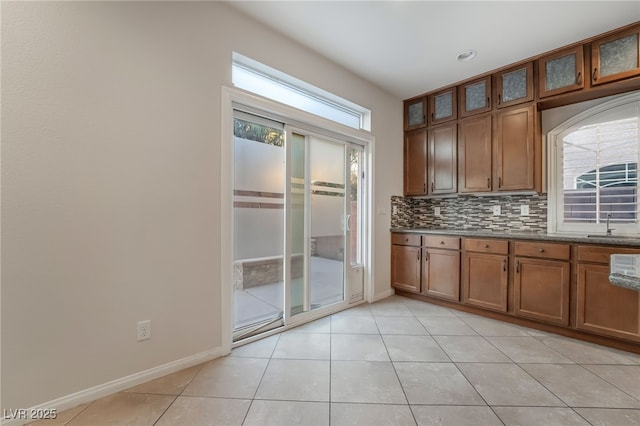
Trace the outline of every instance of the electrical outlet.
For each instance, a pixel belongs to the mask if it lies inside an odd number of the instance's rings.
[[[139,321],[137,324],[137,341],[141,341],[146,340],[151,338],[151,321],[149,320],[142,320],[144,321]]]
[[[524,204],[520,206],[521,216],[528,216],[529,214],[529,206],[525,204]]]
[[[493,215],[499,215],[501,214],[501,210],[500,205],[494,205],[493,208]]]
[[[441,216],[441,212],[440,207],[434,207],[434,214],[436,217],[440,217]]]

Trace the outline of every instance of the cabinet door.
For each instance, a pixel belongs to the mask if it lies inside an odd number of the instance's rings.
[[[525,190],[534,189],[535,185],[534,177],[535,161],[534,139],[535,135],[534,118],[534,105],[525,107],[500,111],[496,116],[495,143],[495,169],[494,186],[497,180],[497,190],[502,191]]]
[[[404,100],[404,130],[410,130],[425,127],[427,123],[427,110],[426,97],[415,98],[417,99]]]
[[[492,107],[491,100],[491,76],[486,77],[469,83],[464,84],[460,86],[461,94],[460,105],[461,103],[460,116],[463,117],[484,112],[490,111]]]
[[[457,124],[454,122],[429,129],[429,155],[428,159],[429,169],[429,185],[428,189],[430,194],[440,194],[455,193],[457,190]]]
[[[616,286],[609,282],[609,265],[578,264],[577,295],[577,313],[576,328],[596,333],[640,342],[640,292]]]
[[[430,114],[429,119],[429,124],[434,124],[457,119],[457,90],[455,86],[451,88],[445,89],[429,96],[429,102],[428,102]]]
[[[425,249],[422,273],[422,289],[424,294],[450,300],[459,301],[460,287],[460,252],[452,250]]]
[[[546,97],[584,88],[583,70],[584,68],[583,53],[583,47],[580,45],[539,59],[539,97]]]
[[[392,287],[405,291],[419,293],[421,289],[420,283],[421,275],[421,248],[411,246],[391,245],[391,283]]]
[[[488,309],[504,312],[507,312],[507,280],[508,274],[507,270],[508,256],[479,253],[466,253],[464,257],[464,290],[463,297],[465,303]]]
[[[496,74],[497,98],[497,107],[502,108],[534,100],[533,87],[533,62],[528,63],[517,67],[512,68]]]
[[[491,191],[492,161],[492,118],[490,114],[484,116],[468,118],[459,122],[458,157],[458,191],[462,193],[475,192],[484,192]]]
[[[591,78],[592,85],[596,85],[640,75],[640,26],[635,28],[597,40],[592,43],[591,66]]]
[[[405,133],[404,152],[404,195],[408,196],[415,195],[427,195],[427,129],[421,129]]]
[[[540,259],[535,259],[515,257],[514,276],[515,314],[524,317],[564,325],[569,325],[569,302],[570,264],[566,261],[560,261]]]

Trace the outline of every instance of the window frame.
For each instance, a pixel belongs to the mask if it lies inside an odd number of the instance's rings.
[[[640,91],[620,96],[592,107],[568,119],[548,132],[547,137],[548,167],[547,171],[548,183],[548,204],[547,229],[549,234],[604,234],[607,229],[606,223],[578,223],[564,222],[563,153],[563,137],[579,127],[604,121],[619,119],[621,111],[635,108],[635,113],[640,121]],[[637,218],[636,223],[615,223],[612,227],[616,229],[614,235],[629,235],[636,236],[640,235],[640,199],[636,210]],[[640,135],[638,143],[640,147]]]

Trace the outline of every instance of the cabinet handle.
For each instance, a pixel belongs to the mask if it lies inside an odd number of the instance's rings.
[[[592,80],[595,81],[597,80],[597,68],[594,68],[592,76]]]
[[[435,121],[435,116],[433,112],[431,114],[431,120],[434,121]]]
[[[544,248],[540,248],[539,247],[538,252],[543,253],[545,252],[545,249]]]
[[[431,192],[435,191],[434,190],[434,182],[431,182]]]
[[[420,251],[418,251],[417,254],[417,260],[420,261],[421,257]]]
[[[426,195],[426,183],[424,183],[423,186],[423,191]]]
[[[578,72],[577,76],[576,77],[576,84],[581,84],[582,80],[582,77],[581,72]]]
[[[498,94],[498,105],[502,104],[501,103],[501,94]]]
[[[490,247],[489,246],[488,244],[484,244],[484,246],[482,246],[486,249]]]
[[[491,182],[490,178],[487,178],[487,188],[490,189],[491,187]]]
[[[519,275],[520,271],[519,261],[516,261],[516,273],[518,273]]]
[[[507,270],[507,259],[504,259],[503,262],[503,271],[506,272]]]
[[[410,240],[407,238],[405,238],[404,241],[407,242]]]
[[[429,254],[427,251],[425,254],[425,263],[429,261]]]
[[[440,244],[443,245],[446,243],[444,241],[440,241]]]
[[[499,177],[498,180],[498,188],[501,188],[501,183],[502,185],[501,178],[502,177]]]
[[[491,97],[487,97],[487,106],[491,105],[490,98]]]

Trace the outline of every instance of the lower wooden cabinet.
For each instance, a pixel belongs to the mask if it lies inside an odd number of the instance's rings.
[[[577,315],[576,328],[600,334],[636,341],[640,341],[640,292],[616,286],[609,282],[609,264],[578,264],[577,283]]]
[[[416,293],[420,293],[421,289],[421,247],[400,245],[393,244],[391,248],[391,283],[392,287],[405,291]]]
[[[562,325],[569,325],[570,262],[564,261],[516,257],[514,269],[514,313],[519,316]]]
[[[425,246],[423,250],[422,285],[422,293],[431,296],[456,301],[460,301],[460,263],[459,238],[447,237],[425,237]]]
[[[507,270],[508,256],[482,253],[468,252],[464,256],[464,267],[465,265],[463,301],[467,304],[498,311],[507,312],[507,296],[508,274]]]

